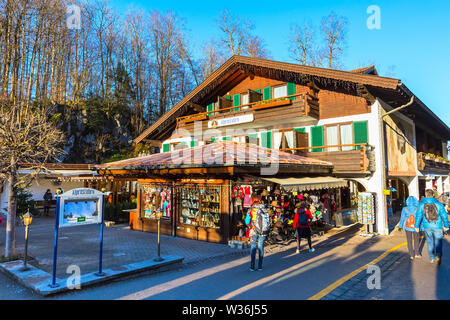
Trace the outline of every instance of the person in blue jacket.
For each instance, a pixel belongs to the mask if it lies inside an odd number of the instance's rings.
[[[417,211],[419,206],[419,202],[415,196],[409,196],[406,201],[406,206],[402,209],[400,221],[398,226],[399,230],[404,229],[406,233],[407,245],[411,261],[415,258],[422,258],[419,251],[420,239],[420,233],[415,231],[415,219]]]
[[[438,265],[441,263],[442,253],[442,246],[443,232],[448,231],[450,226],[446,210],[442,204],[438,200],[434,198],[434,191],[428,188],[425,192],[425,196],[420,202],[415,221],[415,228],[418,233],[422,222],[427,243],[429,259],[432,264],[435,260]],[[435,214],[432,213],[438,211],[435,219],[429,219]],[[425,211],[429,212],[428,215]]]

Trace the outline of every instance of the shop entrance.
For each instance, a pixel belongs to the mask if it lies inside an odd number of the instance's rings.
[[[400,213],[402,209],[405,206],[406,202],[407,197],[408,199],[409,194],[408,185],[400,179],[399,178],[396,178],[392,179],[388,179],[387,183],[391,191],[389,198],[391,202],[392,210],[394,214]]]

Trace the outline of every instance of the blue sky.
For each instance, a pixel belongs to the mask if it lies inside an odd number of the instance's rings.
[[[352,0],[332,1],[328,0],[266,1],[237,1],[233,0],[221,1],[145,1],[141,0],[129,1],[110,0],[111,5],[119,12],[125,12],[130,5],[146,10],[157,9],[163,11],[172,10],[185,20],[186,30],[197,49],[212,37],[219,38],[220,34],[216,23],[220,10],[229,9],[235,14],[243,18],[251,19],[255,26],[254,33],[264,39],[266,46],[274,60],[289,62],[293,62],[288,51],[288,43],[290,28],[295,23],[300,24],[307,20],[318,27],[322,17],[333,11],[348,18],[347,46],[343,62],[343,70],[349,70],[374,63],[381,76],[385,75],[390,71],[392,77],[401,79],[403,83],[450,127],[450,0],[434,0],[430,1],[410,0],[383,1],[379,0]],[[366,22],[370,15],[366,11],[370,5],[379,6],[381,13],[381,30],[368,30]]]

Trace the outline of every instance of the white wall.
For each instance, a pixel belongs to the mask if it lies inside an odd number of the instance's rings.
[[[84,187],[84,183],[80,181],[80,182],[69,181],[67,182],[63,182],[59,185],[55,185],[51,180],[42,178],[43,177],[39,177],[33,181],[32,185],[27,190],[33,195],[33,200],[38,201],[43,200],[43,197],[47,189],[50,189],[52,193],[54,198],[56,189],[61,188],[65,191],[72,190],[72,189]],[[8,204],[8,187],[5,181],[4,192],[0,194],[0,209],[7,208]],[[3,209],[1,213],[4,213]]]

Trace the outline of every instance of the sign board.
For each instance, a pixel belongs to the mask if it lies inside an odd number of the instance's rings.
[[[60,196],[59,227],[65,227],[92,224],[100,224],[102,221],[103,193],[97,190],[88,188],[78,188],[69,191]]]
[[[208,128],[214,128],[233,125],[236,125],[244,123],[253,122],[254,118],[253,114],[246,114],[248,115],[244,115],[233,117],[225,118],[208,121]]]
[[[391,195],[391,190],[389,189],[383,189],[383,195]]]

